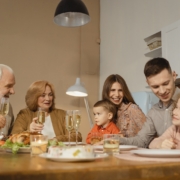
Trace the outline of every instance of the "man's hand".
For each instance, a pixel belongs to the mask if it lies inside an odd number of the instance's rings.
[[[165,139],[162,143],[160,148],[165,149],[176,149],[176,147],[177,143],[172,139]]]
[[[4,116],[0,115],[0,129],[4,127],[6,123],[6,120]]]

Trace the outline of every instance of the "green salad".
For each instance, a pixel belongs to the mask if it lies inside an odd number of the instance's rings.
[[[30,147],[29,143],[28,145],[24,145],[23,143],[17,143],[17,142],[15,143],[11,142],[8,138],[4,144],[4,145],[1,146],[1,148],[5,148],[6,150],[6,148],[11,149],[13,154],[16,154],[21,147],[28,147],[26,148]],[[60,142],[56,140],[48,140],[48,147],[51,146],[62,146],[60,147],[65,146],[63,142]]]
[[[51,146],[65,146],[63,142],[60,142],[56,140],[51,139],[53,140],[48,140],[48,147]]]
[[[0,147],[4,148],[8,148],[11,149],[13,154],[16,154],[18,152],[19,148],[24,147],[30,147],[30,145],[25,145],[22,143],[16,143],[18,142],[15,143],[11,142],[8,138],[8,141],[7,139],[3,146]]]

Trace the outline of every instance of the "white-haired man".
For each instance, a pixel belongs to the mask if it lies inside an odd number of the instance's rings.
[[[3,97],[9,97],[10,95],[15,93],[14,89],[15,81],[15,77],[13,71],[9,66],[2,64],[0,64],[0,98]],[[11,105],[10,104],[8,113],[4,118],[4,116],[0,114],[0,135],[5,134],[3,135],[8,135],[10,132],[14,119],[13,113]]]

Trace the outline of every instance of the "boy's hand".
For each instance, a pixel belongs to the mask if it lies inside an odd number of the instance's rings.
[[[120,137],[124,137],[124,136],[120,130],[119,133],[118,133]]]
[[[103,140],[100,141],[92,145],[103,145]]]

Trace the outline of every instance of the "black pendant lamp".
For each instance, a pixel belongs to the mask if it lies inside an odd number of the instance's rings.
[[[73,27],[82,26],[86,24],[90,21],[90,17],[87,9],[84,3],[80,0],[61,0],[56,9],[54,17],[54,21],[57,25],[62,26],[69,27]]]

